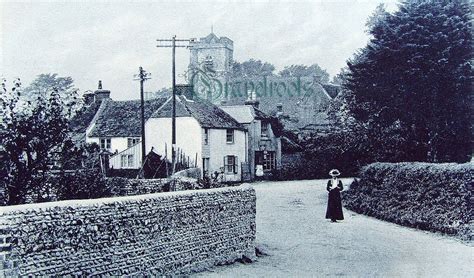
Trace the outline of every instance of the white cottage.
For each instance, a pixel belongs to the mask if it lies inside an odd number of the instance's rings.
[[[221,181],[242,181],[242,164],[246,164],[248,159],[246,150],[248,145],[246,128],[214,104],[200,99],[190,99],[192,95],[185,96],[180,94],[176,98],[176,148],[180,149],[184,155],[190,158],[191,163],[202,169],[203,175],[217,175]],[[146,150],[153,148],[155,152],[169,159],[171,155],[172,103],[171,97],[146,121]]]
[[[141,142],[140,117],[140,100],[115,101],[110,98],[110,91],[102,89],[102,85],[99,80],[99,88],[92,94],[84,96],[86,101],[84,112],[73,119],[73,128],[76,132],[85,133],[85,143],[95,143],[99,145],[101,149],[111,153],[110,166],[116,169],[121,168],[137,169],[141,167],[141,150],[131,148]],[[153,112],[163,105],[167,98],[156,98],[145,102],[145,119],[149,118]],[[88,122],[87,126],[84,126],[83,122]]]
[[[281,131],[278,126],[278,119],[270,116],[258,109],[259,101],[255,100],[247,100],[244,105],[237,105],[221,106],[220,108],[230,115],[246,128],[248,132],[247,146],[248,156],[248,164],[244,168],[248,173],[247,179],[252,180],[259,176],[257,169],[260,168],[263,172],[260,176],[269,177],[275,173],[273,171],[281,169],[281,140],[280,135]]]

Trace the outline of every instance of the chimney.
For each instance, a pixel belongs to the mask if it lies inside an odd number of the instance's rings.
[[[180,85],[176,85],[176,95],[182,95],[186,97],[186,99],[191,100],[195,99],[194,98],[194,94],[193,87],[192,85],[184,84],[178,84]]]
[[[283,112],[283,107],[282,103],[277,103],[276,108],[277,106],[277,112]]]
[[[105,99],[110,99],[110,92],[111,91],[102,89],[102,81],[100,80],[99,79],[98,88],[94,93],[95,99],[95,101],[101,101]]]
[[[250,105],[256,108],[260,107],[259,106],[259,102],[256,98],[255,96],[255,92],[250,90],[248,91],[247,92],[248,98],[245,102],[244,101],[245,105]]]

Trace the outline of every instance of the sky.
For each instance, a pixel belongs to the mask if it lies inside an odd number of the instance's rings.
[[[68,1],[21,1],[12,2],[1,0],[0,5],[0,76],[9,80],[20,77],[25,87],[38,75],[44,73],[56,73],[60,76],[71,76],[80,93],[97,88],[98,80],[102,80],[104,89],[111,90],[111,97],[116,100],[139,99],[139,82],[133,79],[140,65],[151,74],[152,79],[145,82],[145,91],[155,91],[164,87],[171,87],[171,48],[156,48],[156,39],[169,38],[176,34],[178,38],[203,38],[211,32],[211,26],[216,36],[226,36],[234,41],[234,61],[244,61],[251,58],[273,63],[279,71],[288,65],[297,64],[309,65],[316,63],[328,71],[331,77],[338,73],[357,49],[364,47],[369,39],[365,24],[379,3],[384,2],[389,10],[397,9],[396,0],[334,1],[192,1]],[[189,49],[177,48],[177,83],[184,83],[183,74],[189,64]]]

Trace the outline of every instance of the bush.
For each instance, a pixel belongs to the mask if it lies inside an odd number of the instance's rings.
[[[458,236],[464,239],[472,240],[473,235],[469,226],[474,212],[470,206],[474,173],[474,165],[469,163],[463,164],[397,163],[374,163],[363,168],[360,173],[360,180],[353,182],[349,190],[343,193],[344,205],[353,211],[406,226]]]
[[[335,168],[339,169],[344,178],[356,175],[362,165],[366,165],[374,160],[371,154],[367,149],[367,145],[363,137],[356,133],[344,131],[336,131],[332,133],[320,135],[316,134],[299,143],[303,146],[303,151],[299,153],[287,154],[282,154],[282,167],[278,174],[275,175],[278,179],[283,180],[308,179],[327,178],[330,170]]]
[[[107,177],[119,177],[133,179],[137,178],[137,177],[139,173],[139,169],[114,169],[112,168],[107,171]]]
[[[83,169],[77,170],[72,173],[63,173],[53,180],[57,184],[52,186],[57,189],[57,200],[82,199],[90,199],[108,197],[112,195],[111,190],[107,185],[105,178],[102,174],[99,169],[90,169],[86,170]]]

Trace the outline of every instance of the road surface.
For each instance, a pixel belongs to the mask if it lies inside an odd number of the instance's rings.
[[[237,263],[230,265],[216,267],[196,275],[200,277],[381,277],[474,277],[474,247],[453,238],[401,226],[344,210],[345,220],[339,223],[332,223],[325,219],[327,196],[325,180],[307,181],[267,182],[254,183],[257,197],[257,245],[269,255],[258,257],[257,261],[250,264]],[[348,184],[349,180],[343,179],[344,185]]]

